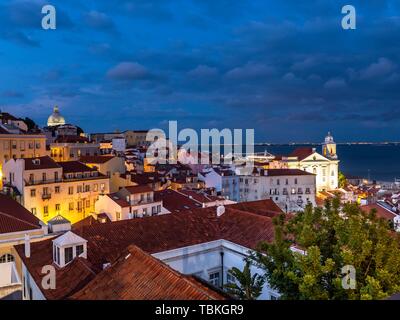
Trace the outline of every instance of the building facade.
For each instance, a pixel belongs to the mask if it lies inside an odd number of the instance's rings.
[[[95,204],[100,194],[109,193],[109,178],[96,170],[76,161],[66,162],[56,162],[49,157],[40,157],[31,159],[26,158],[8,161],[4,168],[5,183],[14,187],[18,190],[21,195],[21,203],[37,217],[42,221],[46,222],[58,215],[61,215],[73,223],[83,219],[95,211]]]
[[[240,201],[243,202],[270,199],[274,201],[284,212],[294,212],[303,210],[305,206],[309,203],[316,207],[316,178],[314,174],[297,169],[260,169],[254,171],[253,175],[239,176]]]

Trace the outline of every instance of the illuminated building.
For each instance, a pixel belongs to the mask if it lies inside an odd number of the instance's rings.
[[[47,122],[47,126],[51,127],[54,126],[64,125],[66,123],[64,117],[60,114],[59,109],[56,105],[53,110],[53,112],[49,117]]]
[[[46,222],[57,215],[61,215],[73,223],[85,218],[94,212],[95,203],[101,193],[109,193],[109,178],[106,176],[78,161],[56,162],[49,157],[38,157],[40,158],[11,160],[4,165],[5,180],[7,184],[15,187],[22,196],[22,204],[36,216],[43,221]]]
[[[86,138],[81,136],[58,136],[54,142],[50,144],[51,156],[55,161],[74,161],[79,160],[83,156],[96,156],[101,153],[99,144],[91,142]]]

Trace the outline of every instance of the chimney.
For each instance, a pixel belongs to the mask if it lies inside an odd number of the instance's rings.
[[[225,212],[225,207],[223,205],[219,205],[216,210],[217,212],[217,217],[221,217]]]
[[[27,234],[25,234],[24,244],[25,252],[25,256],[26,258],[30,258],[30,236]]]

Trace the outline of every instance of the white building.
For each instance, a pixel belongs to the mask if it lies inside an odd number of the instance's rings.
[[[213,167],[213,168],[204,169],[203,171],[198,173],[198,176],[200,180],[205,182],[206,188],[215,188],[218,195],[220,195],[226,199],[234,201],[240,201],[239,186],[239,178],[234,171],[228,168]]]
[[[306,205],[310,202],[314,207],[316,204],[316,178],[314,174],[297,169],[255,169],[252,175],[240,176],[239,181],[240,197],[240,201],[253,201],[267,199],[273,200],[280,208],[286,212],[293,212],[303,210]]]
[[[114,193],[100,196],[95,206],[95,212],[98,214],[106,214],[111,221],[116,221],[148,216],[152,216],[160,214],[169,213],[163,209],[162,202],[154,199],[154,192],[148,185],[143,185],[141,186],[131,186],[125,187]]]

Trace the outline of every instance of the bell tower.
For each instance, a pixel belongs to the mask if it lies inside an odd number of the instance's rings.
[[[325,137],[325,141],[322,146],[322,150],[323,156],[328,158],[331,159],[337,159],[336,148],[336,144],[330,132],[327,133],[329,134]]]

